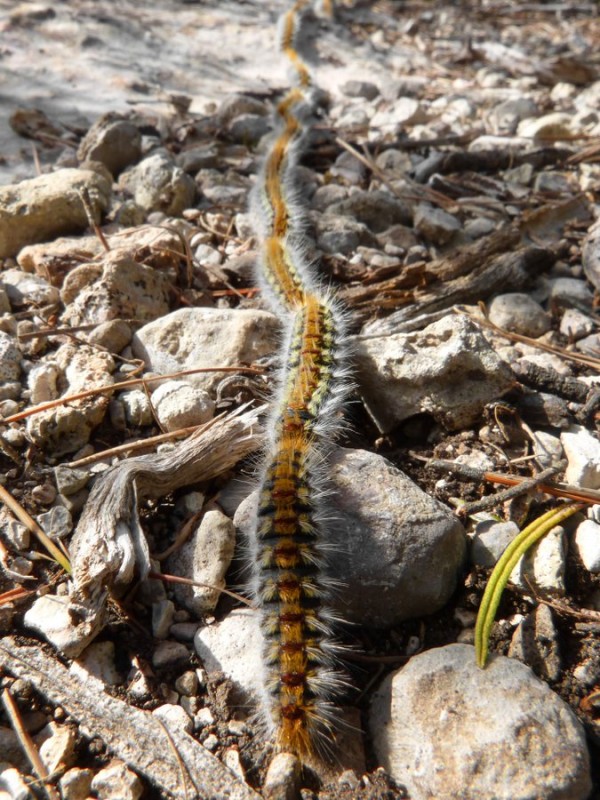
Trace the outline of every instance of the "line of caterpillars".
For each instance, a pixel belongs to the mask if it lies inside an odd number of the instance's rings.
[[[281,377],[260,490],[252,557],[255,601],[260,611],[264,662],[262,713],[268,734],[279,748],[304,758],[325,749],[332,740],[335,707],[333,701],[343,682],[336,668],[338,652],[330,630],[334,616],[327,607],[332,585],[327,573],[327,449],[348,384],[344,342],[344,316],[329,289],[322,287],[312,266],[306,259],[305,209],[296,189],[296,168],[316,110],[315,92],[309,71],[296,48],[302,14],[311,6],[310,0],[298,0],[281,18],[281,49],[294,69],[296,84],[278,104],[276,111],[278,129],[261,167],[251,205],[260,243],[260,280],[271,303],[288,330],[283,344]],[[331,0],[321,3],[321,10],[331,15],[333,11]]]

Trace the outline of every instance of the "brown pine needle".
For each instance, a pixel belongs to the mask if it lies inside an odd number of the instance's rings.
[[[246,374],[259,375],[265,371],[261,368],[236,366],[232,367],[199,368],[150,377],[137,378],[101,387],[97,387],[41,404],[5,418],[0,418],[0,423],[5,424],[18,421],[46,410],[79,400],[105,393],[109,393],[136,385],[142,384],[153,383],[194,374],[210,372],[221,372],[232,373],[241,372]]]
[[[5,688],[2,693],[2,700],[6,713],[24,752],[25,752],[35,774],[42,783],[50,800],[60,800],[59,796],[54,787],[46,783],[49,777],[49,774],[45,766],[33,741],[24,726],[22,720],[18,707],[8,689]]]
[[[64,545],[60,542],[56,543],[47,535],[36,521],[6,489],[0,483],[0,502],[3,502],[18,519],[27,527],[30,532],[34,534],[39,541],[46,549],[50,555],[67,573],[71,574],[71,567],[68,553]]]
[[[229,596],[256,611],[256,609],[251,601],[239,594],[229,589],[223,588],[207,583],[199,582],[186,578],[163,573],[155,572],[152,571],[148,573],[148,578],[160,580],[171,583],[176,583],[203,588],[207,588]]]

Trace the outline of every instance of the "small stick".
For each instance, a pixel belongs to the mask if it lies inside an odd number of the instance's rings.
[[[104,234],[95,220],[93,209],[89,192],[87,188],[83,187],[78,191],[90,228],[92,229],[106,252],[110,252],[110,247]]]
[[[201,582],[178,576],[150,571],[147,578],[155,579],[171,583],[176,583],[203,588],[208,588],[227,595],[237,600],[253,610],[257,610],[250,600],[231,590],[219,587],[212,584]]]

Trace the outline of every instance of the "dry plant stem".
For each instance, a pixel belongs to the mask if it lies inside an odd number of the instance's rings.
[[[36,593],[36,590],[28,590],[18,587],[7,591],[0,595],[0,606],[6,605],[26,598]]]
[[[140,384],[157,383],[175,378],[202,373],[217,372],[253,374],[258,375],[263,374],[264,370],[260,368],[238,366],[240,367],[223,367],[201,368],[180,371],[163,375],[158,375],[151,377],[137,378],[101,387],[98,387],[51,401],[23,411],[5,418],[0,418],[0,424],[6,424],[18,421],[41,412],[61,405],[101,394],[107,392],[109,393]]]
[[[18,519],[27,527],[30,532],[34,534],[39,541],[46,549],[54,560],[68,573],[72,572],[69,560],[69,555],[64,545],[59,541],[58,545],[51,540],[36,521],[31,516],[1,484],[0,486],[0,502],[3,502]]]
[[[526,478],[514,483],[507,489],[475,502],[463,505],[460,510],[461,515],[469,516],[475,513],[495,507],[499,504],[520,496],[540,487],[546,479],[556,475],[564,469],[564,464],[559,465],[555,465],[530,478]],[[503,480],[494,480],[495,483],[505,483],[504,476],[494,476]],[[484,473],[484,479],[489,481],[491,473]]]
[[[249,608],[255,610],[255,607],[249,599],[231,590],[213,585],[208,583],[195,581],[191,579],[158,572],[150,571],[147,578],[159,580],[169,583],[179,583],[179,584],[211,589],[227,595],[243,604]]]
[[[43,785],[48,796],[52,800],[60,800],[59,796],[55,789],[50,785],[46,784],[49,774],[32,739],[23,725],[18,707],[8,689],[4,689],[2,693],[2,701],[7,715],[23,749],[32,767],[34,772]]]

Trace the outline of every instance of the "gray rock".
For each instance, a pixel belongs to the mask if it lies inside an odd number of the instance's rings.
[[[544,334],[550,329],[551,321],[549,316],[537,302],[527,294],[521,293],[509,293],[496,296],[492,301],[489,307],[489,318],[492,323],[507,330],[531,337],[536,338]]]
[[[455,644],[427,651],[412,658],[407,666],[386,678],[372,701],[369,718],[376,758],[395,779],[406,786],[412,800],[481,800],[486,797],[498,800],[586,800],[591,790],[589,758],[583,729],[570,708],[525,666],[517,661],[496,655],[483,671],[476,666],[474,647],[463,644]]]
[[[255,702],[262,690],[260,678],[263,669],[262,648],[262,640],[258,615],[249,609],[231,611],[222,621],[203,627],[198,630],[194,639],[195,650],[208,673],[223,672],[236,687],[243,690],[248,699],[253,698]]]
[[[566,174],[551,172],[541,172],[536,175],[533,186],[534,192],[559,194],[573,192],[573,187]]]
[[[243,114],[232,119],[227,128],[228,137],[231,141],[240,143],[249,146],[255,146],[265,134],[269,133],[270,127],[270,120],[264,116],[255,114]]]
[[[589,336],[587,336],[577,341],[576,348],[585,355],[588,355],[597,358],[600,351],[600,334],[596,333]]]
[[[379,88],[373,83],[367,81],[349,80],[340,87],[340,91],[347,97],[359,98],[363,98],[369,101],[374,100],[380,93]]]
[[[329,462],[329,471],[338,523],[332,526],[331,539],[335,554],[331,560],[331,573],[342,585],[331,601],[344,619],[367,625],[386,627],[408,618],[430,614],[442,607],[453,593],[465,555],[465,537],[462,525],[450,511],[419,489],[413,482],[381,456],[364,451],[336,448]]]
[[[71,271],[65,280],[61,292],[61,297],[66,307],[63,317],[64,322],[73,325],[105,323],[119,318],[131,318],[147,321],[163,316],[169,309],[168,297],[169,285],[167,276],[158,270],[140,263],[121,251],[105,253],[101,261],[90,264],[84,264]]]
[[[564,312],[561,318],[560,327],[560,332],[571,341],[576,341],[592,333],[596,327],[594,322],[589,316],[574,308],[567,308]]]
[[[180,694],[191,698],[197,694],[199,686],[199,680],[196,672],[191,670],[185,672],[175,680],[175,688]]]
[[[575,548],[584,566],[592,573],[600,573],[600,525],[596,522],[590,519],[586,519],[578,525],[575,533],[574,540]]]
[[[32,405],[35,405],[53,400],[58,397],[59,392],[57,383],[62,372],[54,361],[45,361],[37,364],[30,371],[28,377],[28,385],[30,392],[30,401]]]
[[[152,604],[152,634],[157,639],[166,639],[169,633],[170,628],[173,621],[175,607],[172,601],[166,599],[162,599]]]
[[[24,778],[18,770],[6,762],[0,762],[0,792],[11,800],[34,800],[34,796],[30,790]]]
[[[584,240],[582,247],[582,264],[585,275],[595,289],[600,289],[600,220],[598,220],[590,228]]]
[[[268,107],[261,101],[251,96],[239,94],[235,94],[225,98],[218,111],[218,117],[219,123],[222,127],[226,127],[234,118],[244,114],[250,114],[262,116],[268,116],[269,112]]]
[[[348,255],[354,252],[360,244],[375,244],[375,238],[366,225],[353,219],[349,216],[336,216],[328,213],[316,219],[317,237],[317,245],[323,252],[334,254]],[[340,203],[334,203],[335,207]]]
[[[330,173],[333,177],[340,178],[349,185],[359,185],[364,181],[367,175],[367,167],[352,154],[344,150],[336,159],[330,169]]]
[[[70,673],[79,677],[84,682],[89,681],[91,676],[103,685],[116,686],[122,683],[123,679],[116,666],[115,657],[116,652],[114,642],[110,641],[91,642],[78,659],[71,664]]]
[[[73,527],[73,521],[68,509],[63,506],[55,506],[47,512],[40,514],[37,518],[38,523],[47,535],[53,539],[61,539],[66,537],[71,531]]]
[[[75,731],[71,726],[49,722],[35,737],[35,741],[38,746],[39,754],[41,760],[49,774],[53,774],[57,769],[71,766],[74,759],[76,739]]]
[[[392,104],[376,112],[371,119],[370,123],[369,140],[373,141],[397,136],[405,127],[426,122],[428,117],[418,100],[408,97],[401,97]]]
[[[125,763],[117,759],[113,759],[106,767],[97,772],[92,781],[92,790],[100,800],[138,800],[143,792],[143,786],[138,776],[127,767]]]
[[[162,151],[149,156],[134,167],[121,174],[119,182],[120,187],[132,195],[136,203],[147,212],[158,211],[171,216],[179,216],[183,210],[192,206],[196,192],[196,188],[194,180],[175,164],[169,156]]]
[[[38,446],[57,455],[61,455],[75,451],[87,444],[91,432],[103,419],[108,403],[108,397],[104,395],[74,401],[67,405],[41,411],[27,420],[27,436]],[[64,394],[71,394],[101,386],[111,386],[114,363],[112,357],[108,354],[84,344],[66,344],[61,346],[54,356],[57,365],[61,371],[66,388]]]
[[[7,382],[9,383],[18,381],[21,373],[21,366],[20,366],[22,355],[16,339],[7,333],[0,330],[0,382]]]
[[[171,641],[160,641],[154,650],[152,657],[152,664],[155,669],[159,670],[164,669],[166,670],[178,668],[189,663],[190,653],[185,644]]]
[[[31,303],[38,305],[54,305],[60,301],[60,294],[58,289],[50,285],[47,280],[39,276],[30,274],[17,268],[5,270],[1,275],[5,290],[12,305],[19,307]]]
[[[412,221],[412,215],[411,208],[406,204],[392,195],[382,191],[367,192],[361,190],[353,193],[346,199],[332,205],[329,209],[330,214],[347,216],[365,225],[374,233],[379,233],[396,224],[410,225]]]
[[[131,341],[133,333],[131,327],[125,320],[119,319],[114,319],[101,323],[87,335],[88,342],[105,348],[110,352],[114,354],[119,354]]]
[[[0,188],[0,258],[15,256],[23,246],[53,238],[64,233],[80,231],[88,227],[88,221],[80,196],[81,191],[87,192],[96,221],[100,222],[100,216],[108,207],[111,191],[110,181],[103,175],[89,169],[63,169],[56,172],[41,175],[35,178]]]
[[[571,115],[563,112],[553,112],[534,119],[529,118],[522,120],[517,129],[517,135],[527,138],[549,140],[562,139],[570,136],[573,132],[571,125]]]
[[[77,658],[104,626],[104,617],[102,613],[92,617],[90,622],[84,620],[75,625],[71,615],[69,598],[65,596],[53,595],[45,595],[36,599],[25,614],[24,619],[25,627],[39,633],[66,657]]]
[[[377,238],[380,245],[389,253],[389,248],[395,248],[395,255],[400,251],[407,251],[418,244],[417,238],[413,230],[403,225],[394,225],[377,235]]]
[[[120,398],[120,402],[124,410],[126,420],[129,425],[136,426],[143,426],[152,424],[154,418],[150,401],[146,393],[141,390],[132,390],[122,394]]]
[[[486,567],[491,567],[495,565],[506,548],[519,533],[519,527],[513,522],[499,522],[487,520],[477,524],[472,540],[471,553],[471,560],[473,564]]]
[[[556,526],[530,549],[517,563],[510,576],[510,581],[525,591],[531,591],[531,586],[541,590],[561,596],[565,594],[565,580],[566,546],[564,529],[560,526]]]
[[[196,146],[182,152],[177,155],[176,162],[186,173],[193,175],[203,168],[216,168],[219,164],[219,150],[213,143]]]
[[[519,122],[524,119],[528,118],[535,117],[538,112],[536,104],[530,97],[524,96],[505,100],[493,108],[488,115],[488,119],[493,134],[500,134],[507,133],[511,135],[516,133]]]
[[[198,616],[214,611],[220,596],[220,589],[225,588],[225,575],[231,563],[235,545],[235,529],[230,519],[216,508],[205,513],[200,524],[187,542],[167,559],[166,566],[169,573],[194,580],[205,586],[190,586],[182,584],[174,584],[173,592],[179,603]]]
[[[562,277],[552,280],[550,294],[550,303],[562,308],[576,308],[584,312],[588,312],[592,309],[593,301],[593,295],[587,286],[584,280],[574,278]]]
[[[298,758],[290,753],[281,752],[275,755],[269,765],[263,787],[263,795],[266,800],[297,800],[300,791],[302,767]]]
[[[242,364],[251,364],[264,356],[273,354],[278,350],[280,323],[276,316],[266,312],[254,310],[195,308],[178,310],[146,325],[135,334],[132,344],[134,356],[144,360],[148,370],[160,374],[165,374],[187,369],[236,366]],[[218,373],[200,373],[186,377],[188,382],[213,394],[223,377]]]
[[[330,602],[343,619],[365,625],[387,627],[405,619],[433,613],[445,604],[454,590],[466,549],[463,527],[451,512],[419,489],[414,483],[382,457],[365,451],[335,448],[328,463],[333,501],[331,515],[335,521],[327,535],[327,541],[332,551],[328,573],[340,583]],[[234,519],[236,526],[248,536],[252,530],[257,495],[252,495],[240,505]]]
[[[572,426],[569,430],[561,433],[561,440],[568,462],[565,478],[565,482],[582,488],[595,489],[600,488],[600,441],[592,433],[582,426]]]
[[[546,468],[559,461],[564,457],[562,445],[558,437],[543,431],[534,431],[532,439],[533,451],[536,457],[536,460],[541,467]]]
[[[115,178],[127,167],[140,159],[142,153],[141,146],[141,138],[138,128],[128,120],[118,118],[115,114],[109,113],[97,120],[87,133],[81,142],[77,151],[78,161],[98,161],[104,165]]]
[[[457,218],[442,209],[436,208],[427,204],[422,203],[417,206],[414,216],[414,224],[416,232],[427,241],[438,246],[442,246],[448,243],[452,238],[461,228],[461,224]]]
[[[54,471],[55,479],[59,493],[67,496],[75,494],[86,486],[91,474],[88,471],[80,469],[71,469],[60,464]]]
[[[311,207],[318,211],[328,211],[330,206],[345,199],[348,195],[348,191],[347,187],[334,183],[329,183],[318,188],[313,196],[311,203]]]
[[[89,796],[93,774],[92,769],[87,769],[74,767],[66,771],[59,780],[59,789],[63,800],[85,800]]]
[[[540,677],[548,681],[555,681],[559,679],[561,672],[561,657],[557,630],[555,626],[551,609],[546,604],[541,604],[518,625],[512,637],[508,655],[526,664]]]
[[[450,314],[418,332],[358,340],[355,359],[363,396],[369,410],[381,431],[387,433],[403,420],[418,413],[428,413],[450,430],[462,429],[476,422],[486,404],[496,399],[513,386],[512,372],[498,357],[475,324],[467,316]]]
[[[151,398],[152,404],[161,427],[168,431],[199,425],[212,418],[215,408],[215,403],[206,391],[198,388],[183,380],[170,380],[163,383],[152,393]]]
[[[229,170],[225,173],[214,169],[201,169],[196,176],[196,181],[205,197],[214,205],[234,205],[245,206],[251,187],[251,183],[248,177],[241,175],[236,170]]]

